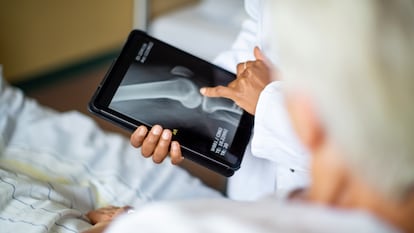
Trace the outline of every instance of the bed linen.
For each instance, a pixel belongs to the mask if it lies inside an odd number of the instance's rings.
[[[127,205],[138,208],[149,202],[161,200],[174,200],[207,197],[222,197],[219,193],[207,187],[180,168],[172,165],[167,161],[158,165],[140,155],[140,151],[129,145],[129,140],[119,135],[102,131],[90,118],[76,111],[61,113],[40,105],[33,100],[25,97],[21,91],[6,84],[0,76],[0,232],[79,232],[91,226],[84,215],[90,210],[109,205],[122,206]]]

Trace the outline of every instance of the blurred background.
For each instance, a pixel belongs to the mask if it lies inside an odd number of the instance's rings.
[[[87,104],[98,84],[104,76],[110,63],[118,54],[130,31],[134,28],[144,30],[158,38],[204,59],[211,61],[222,51],[229,49],[239,30],[242,22],[246,17],[243,0],[121,0],[117,1],[107,0],[76,0],[66,1],[44,0],[16,0],[12,1],[0,0],[0,63],[3,67],[4,76],[8,82],[24,91],[28,96],[36,99],[42,104],[60,111],[76,110],[91,116],[104,129],[117,132],[129,137],[129,133],[91,115],[87,110]],[[203,177],[203,181],[212,186],[221,189],[225,181],[214,173],[187,161],[183,166],[189,169],[193,174]]]

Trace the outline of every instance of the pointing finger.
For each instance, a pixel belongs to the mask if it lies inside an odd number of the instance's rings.
[[[200,89],[200,93],[204,96],[209,97],[221,97],[228,98],[232,99],[234,95],[234,91],[231,88],[223,86],[217,86],[215,87],[205,87]]]

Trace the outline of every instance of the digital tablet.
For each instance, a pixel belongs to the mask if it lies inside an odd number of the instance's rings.
[[[211,87],[219,85],[226,85],[236,78],[234,74],[148,35],[144,31],[134,30],[130,34],[119,56],[114,62],[96,91],[89,104],[90,111],[101,117],[132,131],[140,125],[151,127],[156,124],[169,129],[173,132],[173,140],[177,140],[181,145],[183,156],[225,176],[231,176],[240,166],[244,152],[250,137],[254,118],[236,105],[233,101],[223,98],[211,98],[202,96],[198,90],[202,87]]]

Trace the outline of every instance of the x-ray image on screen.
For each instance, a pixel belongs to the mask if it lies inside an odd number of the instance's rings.
[[[243,111],[233,101],[223,98],[211,98],[202,96],[198,91],[202,87],[223,84],[222,80],[230,77],[224,77],[226,73],[212,70],[202,70],[202,67],[188,68],[191,64],[169,61],[160,62],[158,58],[156,63],[151,60],[151,56],[158,50],[151,48],[151,54],[143,52],[130,66],[109,105],[111,109],[121,112],[130,117],[150,126],[158,124],[173,131],[179,141],[183,140],[195,144],[205,145],[206,140],[212,142],[206,150],[225,157],[226,150],[231,144]],[[216,81],[205,77],[205,75],[215,76]],[[186,135],[192,135],[192,138],[186,138]]]

